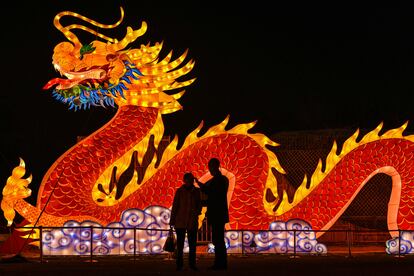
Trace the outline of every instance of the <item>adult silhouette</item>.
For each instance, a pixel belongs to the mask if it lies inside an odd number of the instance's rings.
[[[224,237],[225,225],[229,220],[227,197],[229,182],[228,178],[221,173],[220,168],[220,161],[216,158],[211,158],[208,163],[208,169],[213,177],[205,183],[201,183],[197,178],[196,181],[199,185],[201,191],[207,195],[207,220],[212,232],[212,241],[215,251],[214,265],[210,269],[217,270],[223,270],[227,269],[227,252]]]
[[[186,232],[189,248],[189,267],[193,270],[198,270],[196,266],[196,248],[198,224],[198,217],[201,212],[202,207],[201,204],[200,189],[194,186],[194,177],[192,173],[186,173],[184,176],[184,184],[179,188],[177,190],[175,194],[171,213],[170,226],[175,228],[177,235],[177,245],[176,266],[177,270],[182,270],[183,266],[183,253],[184,243]]]

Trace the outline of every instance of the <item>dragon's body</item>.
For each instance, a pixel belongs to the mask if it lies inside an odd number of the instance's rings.
[[[143,46],[139,49],[123,50],[126,46],[145,32],[146,24],[136,31],[128,27],[127,34],[123,40],[119,41],[106,37],[80,25],[60,26],[59,19],[63,16],[75,16],[103,28],[117,27],[123,19],[112,25],[103,25],[70,12],[62,12],[55,17],[55,26],[64,33],[71,43],[63,42],[57,45],[53,57],[54,67],[68,79],[54,79],[46,85],[47,89],[57,85],[53,92],[57,99],[68,104],[71,109],[80,109],[95,105],[119,105],[115,117],[98,130],[78,143],[61,156],[47,172],[41,184],[36,208],[23,200],[31,194],[27,187],[31,179],[23,179],[25,168],[24,162],[14,169],[3,191],[2,208],[10,224],[16,210],[31,224],[50,226],[60,226],[69,220],[92,220],[104,225],[118,220],[123,211],[130,208],[144,208],[151,205],[171,206],[175,190],[180,186],[183,173],[190,171],[201,180],[210,178],[207,167],[208,160],[214,156],[220,159],[223,172],[230,178],[229,207],[230,217],[229,229],[267,229],[272,221],[298,218],[310,222],[314,229],[328,229],[339,217],[369,179],[377,173],[385,173],[392,176],[393,184],[388,213],[388,223],[390,230],[402,229],[409,230],[414,229],[414,158],[414,136],[402,136],[406,125],[379,135],[382,124],[358,141],[358,131],[347,140],[338,155],[336,143],[328,155],[324,168],[321,161],[309,181],[306,177],[290,202],[277,181],[285,174],[276,157],[266,146],[278,145],[262,134],[247,133],[254,123],[240,125],[226,131],[227,119],[198,136],[202,124],[188,136],[178,150],[176,137],[163,152],[156,155],[149,148],[157,148],[163,135],[162,114],[173,112],[181,108],[177,101],[183,92],[168,96],[164,91],[177,89],[191,84],[193,80],[181,82],[176,80],[190,71],[195,63],[190,61],[184,66],[180,67],[187,53],[170,62],[172,54],[168,54],[163,60],[158,60],[161,44]],[[107,43],[96,41],[84,46],[71,31],[76,28],[86,30],[108,41]],[[394,237],[397,232],[390,232]]]

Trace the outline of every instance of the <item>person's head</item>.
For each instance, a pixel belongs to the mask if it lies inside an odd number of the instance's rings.
[[[215,158],[211,158],[208,163],[208,167],[211,174],[211,175],[215,176],[216,175],[220,172],[219,170],[220,166],[220,162],[219,159]]]
[[[192,173],[185,173],[184,176],[184,178],[183,178],[185,186],[190,187],[194,184],[194,179],[195,179]]]

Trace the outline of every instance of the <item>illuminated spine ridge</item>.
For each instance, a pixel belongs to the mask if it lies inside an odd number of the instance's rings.
[[[286,192],[277,211],[278,217],[283,220],[293,217],[304,219],[310,222],[315,229],[329,229],[346,209],[364,186],[375,174],[382,173],[389,175],[392,180],[392,191],[388,207],[387,221],[389,230],[405,229],[409,230],[414,228],[414,218],[411,207],[414,195],[414,187],[412,183],[414,159],[414,135],[402,136],[403,132],[406,128],[407,124],[395,129],[390,130],[381,135],[378,134],[382,129],[382,122],[378,127],[364,136],[357,142],[359,131],[355,132],[343,145],[341,151],[338,155],[336,142],[327,158],[324,171],[321,160],[310,180],[310,188],[306,187],[307,181],[306,177],[296,192],[293,200],[289,203]],[[398,235],[398,231],[389,231],[392,236]]]

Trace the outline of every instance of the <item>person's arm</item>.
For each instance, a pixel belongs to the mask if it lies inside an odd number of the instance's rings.
[[[208,185],[205,184],[207,183],[203,183],[196,178],[195,179],[196,183],[197,183],[201,190],[203,192],[207,194],[208,192]]]
[[[195,178],[196,183],[200,186],[200,187],[206,185],[200,181],[198,180],[200,179]]]

